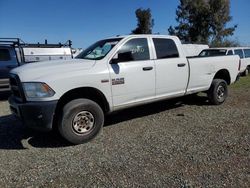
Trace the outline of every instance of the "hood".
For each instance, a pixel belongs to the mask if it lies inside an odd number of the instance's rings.
[[[77,71],[87,70],[94,66],[95,62],[94,60],[73,59],[69,60],[60,60],[48,61],[32,63],[26,64],[11,70],[11,73],[16,74],[20,77],[21,81],[38,81],[42,78],[50,77],[54,75],[60,74],[61,75],[66,74]]]

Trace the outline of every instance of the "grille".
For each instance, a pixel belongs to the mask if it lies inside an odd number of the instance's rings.
[[[24,98],[22,94],[22,86],[18,76],[16,75],[11,74],[10,77],[10,85],[11,91],[13,95],[17,100],[21,102],[22,100],[23,102]]]

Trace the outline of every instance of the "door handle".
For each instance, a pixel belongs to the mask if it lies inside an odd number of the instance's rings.
[[[153,69],[153,67],[143,67],[143,71],[149,71]]]
[[[183,67],[187,64],[183,63],[181,63],[176,66],[180,67]]]

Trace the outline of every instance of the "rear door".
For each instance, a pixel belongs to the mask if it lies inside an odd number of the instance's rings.
[[[8,47],[0,47],[0,90],[4,90],[4,89],[8,88],[8,82],[9,74],[10,70],[18,65],[16,58],[15,52],[14,48]]]
[[[184,95],[187,86],[189,70],[188,63],[186,57],[181,57],[181,56],[178,51],[177,47],[174,40],[165,38],[152,38],[153,43],[155,47],[155,56],[156,76],[156,97],[158,97],[179,96]]]
[[[112,85],[111,88],[112,88],[113,104],[116,107],[120,107],[134,104],[142,101],[149,100],[155,97],[155,70],[154,61],[150,57],[150,51],[148,39],[147,37],[137,38],[128,39],[121,47],[116,54],[124,54],[128,53],[132,56],[130,60],[123,60],[117,63],[113,64],[109,64],[109,68]],[[120,55],[121,58],[123,55]]]

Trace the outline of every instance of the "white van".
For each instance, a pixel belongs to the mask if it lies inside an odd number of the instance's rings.
[[[250,70],[250,47],[232,47],[230,48],[211,48],[202,50],[200,54],[198,55],[201,57],[215,56],[232,55],[239,55],[241,63],[240,72],[241,74],[245,76],[248,75],[248,74]]]

